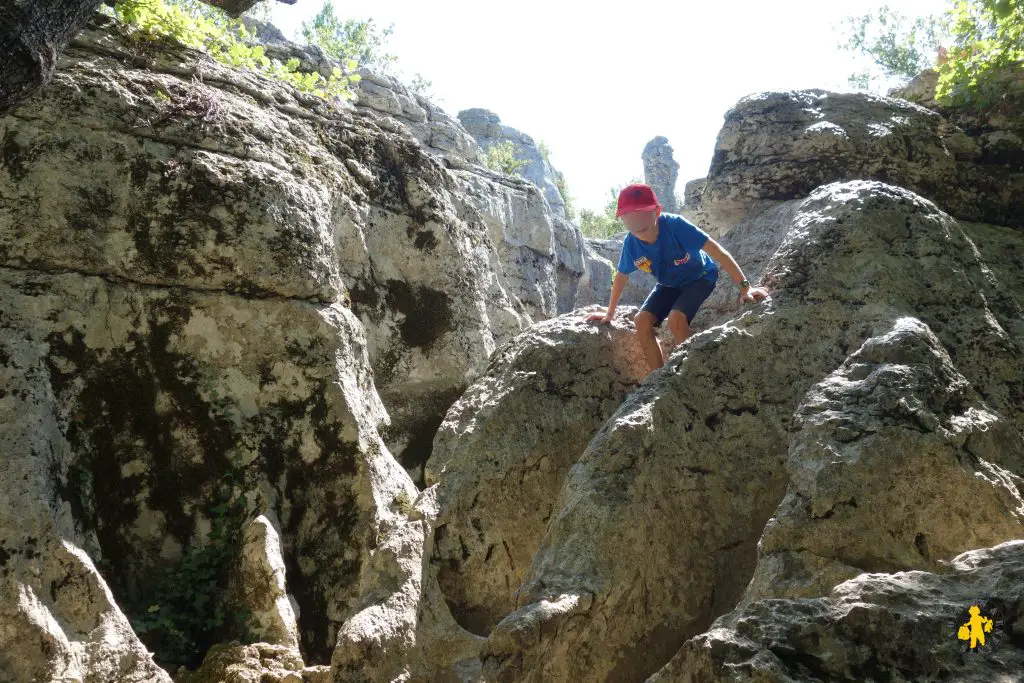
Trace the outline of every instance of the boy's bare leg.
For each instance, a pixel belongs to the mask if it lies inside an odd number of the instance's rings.
[[[667,318],[668,326],[674,337],[674,345],[677,346],[685,341],[690,336],[691,331],[685,314],[677,310],[672,310]]]
[[[648,367],[652,371],[664,366],[664,357],[659,343],[657,339],[654,326],[655,318],[651,313],[642,310],[634,319],[637,336],[643,350]]]

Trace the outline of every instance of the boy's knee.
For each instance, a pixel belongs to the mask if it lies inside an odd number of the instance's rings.
[[[654,317],[650,312],[642,311],[635,317],[634,322],[637,333],[648,333],[654,331],[655,321]]]
[[[686,315],[681,311],[673,309],[668,316],[668,321],[671,326],[676,328],[687,329],[689,328],[689,324]]]

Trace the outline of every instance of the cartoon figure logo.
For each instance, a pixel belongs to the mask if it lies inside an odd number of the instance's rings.
[[[688,263],[690,259],[690,253],[686,253],[683,258],[674,260],[673,263],[677,266]]]
[[[950,623],[960,644],[961,651],[975,653],[991,651],[1001,640],[1002,620],[1000,616],[1001,612],[998,605],[980,600],[969,606],[968,610],[960,612],[954,621]]]
[[[980,609],[977,605],[973,605],[969,608],[970,618],[966,623],[961,624],[958,630],[958,638],[965,641],[970,640],[970,648],[973,649],[980,645],[984,648],[985,642],[985,632],[991,633],[993,624],[992,619],[980,615]]]
[[[643,272],[651,273],[651,261],[648,257],[644,256],[634,261],[634,265],[636,265],[638,269],[645,271]]]

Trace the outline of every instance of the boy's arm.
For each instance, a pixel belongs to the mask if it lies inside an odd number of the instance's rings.
[[[713,239],[709,238],[702,248],[711,258],[720,263],[736,284],[739,285],[746,279],[739,265],[728,251]]]
[[[706,253],[722,265],[734,281],[740,288],[739,296],[741,301],[755,301],[766,298],[768,294],[767,290],[762,287],[751,287],[745,276],[736,261],[728,251],[713,239],[709,237],[703,248]],[[746,281],[746,286],[741,285]]]
[[[610,319],[614,316],[618,301],[629,279],[629,275],[616,271],[612,285],[610,300],[607,311],[606,317]]]
[[[618,301],[629,279],[629,275],[616,271],[612,284],[611,293],[609,304],[604,314],[598,313],[592,313],[587,316],[586,321],[592,321],[597,320],[606,323],[610,322],[613,318]]]

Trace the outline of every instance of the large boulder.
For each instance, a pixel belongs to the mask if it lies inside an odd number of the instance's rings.
[[[787,683],[792,681],[953,680],[975,683],[996,680],[1016,680],[1024,668],[1024,621],[1024,541],[1014,540],[989,548],[972,550],[956,556],[942,572],[911,571],[891,573],[869,572],[836,586],[824,597],[801,600],[758,600],[718,620],[710,630],[688,641],[668,665],[648,679],[648,683],[738,683],[742,682]],[[970,622],[972,606],[978,606],[979,617],[993,620],[990,632],[980,627],[986,643],[971,650],[969,641],[960,640],[960,627]]]
[[[758,564],[741,603],[760,598],[825,596],[834,585],[863,572],[888,572],[914,569],[942,571],[941,563],[966,548],[986,547],[1024,534],[1024,478],[1024,440],[1010,424],[988,408],[953,365],[946,351],[928,328],[912,318],[897,320],[891,331],[867,341],[842,366],[810,390],[796,410],[796,431],[789,446],[789,491],[761,535]]]
[[[762,530],[784,498],[789,480],[786,464],[794,413],[802,396],[870,338],[886,333],[900,317],[915,316],[929,326],[957,369],[986,400],[987,409],[1018,425],[1020,339],[1009,336],[1007,325],[1021,310],[974,254],[955,221],[915,193],[877,182],[850,182],[821,186],[796,208],[785,240],[766,269],[773,299],[729,323],[695,336],[633,394],[598,432],[569,473],[546,532],[517,597],[517,609],[492,629],[483,655],[485,675],[494,680],[641,680],[669,660],[683,641],[703,631],[740,600],[753,573]],[[1014,537],[1012,519],[990,535]],[[942,552],[961,552],[968,547],[944,547]]]
[[[435,439],[433,453],[427,464],[427,483],[433,485],[440,512],[437,518],[433,562],[437,563],[440,586],[459,623],[482,636],[515,606],[514,593],[524,577],[549,520],[564,477],[597,430],[647,373],[642,352],[628,322],[629,307],[625,307],[609,327],[585,322],[586,309],[538,324],[498,349],[485,372],[451,408]]]
[[[1024,227],[1024,169],[985,153],[986,146],[938,113],[905,100],[872,95],[834,93],[821,90],[761,93],[745,97],[726,113],[724,125],[717,138],[714,155],[697,204],[690,210],[717,235],[726,233],[750,213],[782,201],[803,197],[821,184],[856,179],[873,179],[907,188],[931,200],[956,218],[1017,227]]]

